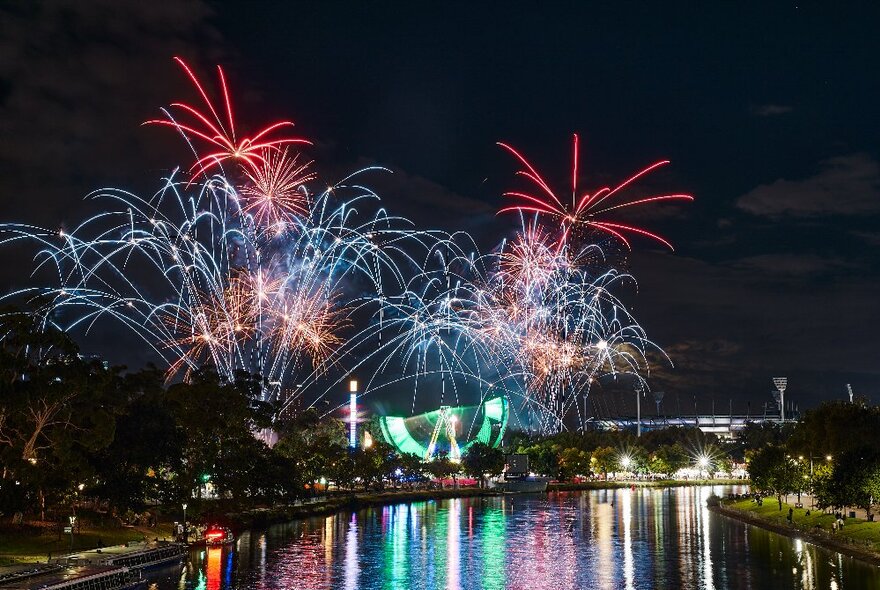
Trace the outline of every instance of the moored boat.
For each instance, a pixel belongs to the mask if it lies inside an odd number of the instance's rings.
[[[534,476],[528,476],[520,478],[505,478],[504,476],[488,481],[489,489],[512,493],[538,493],[546,491],[550,478]]]
[[[224,527],[214,526],[216,527],[209,527],[204,534],[204,541],[207,546],[217,546],[229,544],[235,541],[235,537],[231,529]]]
[[[140,571],[131,568],[89,564],[70,567],[56,564],[41,565],[13,566],[0,568],[0,590],[123,590],[138,587],[143,581]]]
[[[102,565],[124,567],[140,570],[181,561],[185,558],[188,549],[185,544],[162,541],[157,541],[150,543],[130,543],[121,545],[94,549],[60,556],[52,560],[53,564],[68,566],[89,565]]]
[[[523,454],[514,454],[506,457],[506,462],[501,476],[489,480],[488,484],[490,489],[511,493],[538,493],[546,491],[550,478],[537,476],[530,474],[528,456]]]

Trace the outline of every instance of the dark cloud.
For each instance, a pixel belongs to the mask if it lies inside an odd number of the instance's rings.
[[[793,107],[787,105],[771,104],[765,104],[761,105],[752,106],[751,112],[755,115],[761,117],[769,117],[787,114],[793,111]]]
[[[91,213],[81,196],[100,186],[117,186],[150,195],[169,167],[190,161],[181,141],[166,131],[138,126],[172,100],[196,97],[170,57],[183,54],[209,79],[213,64],[224,63],[242,122],[292,116],[303,134],[317,140],[310,152],[323,179],[339,179],[363,162],[386,163],[395,174],[370,174],[364,183],[376,189],[391,214],[409,217],[420,227],[470,230],[485,250],[516,229],[516,216],[494,216],[503,190],[513,188],[515,163],[493,144],[505,138],[524,151],[555,188],[570,185],[570,132],[582,133],[581,184],[585,191],[624,180],[641,165],[668,158],[674,163],[634,184],[627,196],[685,192],[697,195],[695,204],[614,210],[613,217],[660,233],[675,243],[679,256],[652,252],[650,239],[633,241],[632,269],[642,288],[630,299],[648,335],[669,351],[677,368],[654,376],[671,397],[766,398],[772,374],[789,374],[793,398],[814,400],[851,380],[858,391],[876,392],[880,283],[871,248],[880,241],[873,225],[880,211],[880,122],[875,105],[880,79],[870,74],[880,41],[866,12],[769,5],[760,16],[716,4],[694,17],[686,43],[657,26],[671,7],[626,9],[624,32],[619,8],[581,4],[568,11],[533,9],[501,11],[475,3],[465,17],[455,5],[435,10],[381,5],[286,2],[246,9],[232,0],[162,2],[57,0],[0,4],[0,198],[0,220],[72,225]],[[8,275],[25,276],[31,259],[4,249],[0,285]],[[119,346],[109,329],[104,349],[137,365],[139,352]],[[795,109],[783,97],[798,97]]]
[[[409,217],[417,217],[431,225],[444,225],[445,221],[453,219],[457,221],[475,216],[483,216],[494,213],[493,208],[483,200],[461,195],[438,183],[418,175],[409,173],[397,167],[388,166],[389,172],[374,174],[370,180],[370,186],[376,189],[383,199],[395,203],[395,209],[406,210]],[[358,167],[382,166],[376,162],[363,159],[358,162]]]
[[[849,233],[872,246],[880,246],[880,232],[868,231],[854,230]]]
[[[150,149],[153,131],[139,128],[141,121],[157,114],[158,107],[179,96],[184,84],[170,58],[177,53],[192,58],[216,58],[220,33],[209,24],[212,12],[205,3],[195,0],[165,3],[65,0],[54,2],[5,3],[0,10],[4,33],[0,40],[0,79],[4,88],[0,113],[0,172],[4,180],[2,218],[54,223],[82,207],[82,197],[88,191],[101,186],[129,181],[149,168],[173,166],[175,160],[163,156],[167,150]],[[128,167],[132,162],[141,164],[136,173]],[[123,157],[127,163],[125,169],[119,166]]]
[[[737,260],[732,263],[732,267],[779,277],[808,277],[819,278],[829,274],[856,270],[861,267],[852,261],[839,258],[833,258],[807,254],[763,254]]]
[[[827,159],[820,163],[818,174],[797,180],[779,179],[769,184],[760,185],[739,198],[736,203],[738,207],[752,214],[771,217],[779,217],[785,215],[809,217],[838,214],[853,215],[880,211],[880,163],[867,153],[855,153]]]
[[[666,368],[659,357],[653,357],[655,386],[687,395],[691,392],[736,399],[758,399],[768,391],[770,377],[777,373],[790,376],[800,402],[809,406],[852,378],[863,384],[870,394],[877,394],[876,382],[880,377],[873,352],[880,346],[880,335],[874,327],[880,324],[880,311],[876,304],[880,290],[872,275],[845,272],[839,276],[813,277],[809,282],[802,276],[769,274],[775,258],[769,257],[752,264],[713,263],[679,255],[641,252],[632,257],[633,272],[639,279],[639,295],[632,300],[636,316],[654,341],[666,351],[676,368]],[[837,261],[813,262],[824,269],[838,265]]]

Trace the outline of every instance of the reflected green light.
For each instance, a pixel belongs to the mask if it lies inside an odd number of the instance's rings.
[[[505,551],[506,537],[505,512],[496,508],[490,508],[485,511],[483,521],[482,561],[484,574],[483,587],[487,590],[501,590],[506,588],[505,565]]]

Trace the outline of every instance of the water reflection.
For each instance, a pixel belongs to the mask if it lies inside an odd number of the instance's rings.
[[[603,589],[694,588],[717,590],[747,588],[850,589],[880,585],[877,569],[837,554],[714,515],[704,507],[711,492],[726,493],[729,489],[695,488],[616,490],[536,496],[497,497],[402,504],[292,523],[241,536],[234,546],[194,551],[186,568],[155,573],[150,590],[401,589],[482,589],[599,588]]]

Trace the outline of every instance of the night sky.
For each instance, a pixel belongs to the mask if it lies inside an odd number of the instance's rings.
[[[193,93],[170,58],[181,54],[207,76],[213,64],[224,64],[241,119],[258,124],[281,117],[294,119],[299,132],[317,142],[311,153],[322,176],[332,178],[363,164],[378,163],[395,172],[372,180],[386,207],[424,227],[469,230],[487,249],[517,229],[515,217],[496,217],[503,191],[514,183],[515,162],[494,144],[501,139],[519,147],[557,185],[566,186],[572,132],[581,134],[581,186],[596,187],[617,181],[661,158],[673,163],[646,181],[643,189],[694,194],[695,203],[655,208],[626,218],[661,233],[677,246],[673,254],[637,238],[629,263],[639,288],[622,294],[651,338],[666,350],[677,368],[658,367],[650,383],[690,410],[696,398],[700,411],[759,408],[770,399],[771,376],[789,376],[788,398],[804,407],[845,395],[845,383],[874,401],[880,401],[878,353],[880,346],[880,77],[878,73],[880,7],[876,4],[720,3],[663,3],[652,9],[633,3],[431,3],[370,3],[106,2],[0,3],[0,220],[70,227],[94,212],[83,198],[91,189],[118,185],[149,196],[170,168],[188,160],[183,147],[165,132],[139,126],[163,105]],[[81,346],[135,367],[146,359],[145,351],[120,346],[99,332]],[[26,284],[30,265],[26,250],[5,249],[0,277],[3,289]]]

